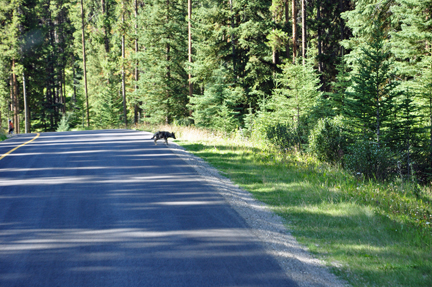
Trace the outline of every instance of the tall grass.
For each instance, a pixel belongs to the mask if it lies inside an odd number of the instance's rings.
[[[263,201],[286,220],[286,224],[296,238],[314,254],[325,262],[336,273],[355,286],[432,286],[432,247],[431,208],[432,194],[430,188],[421,186],[409,181],[377,182],[347,172],[339,167],[320,162],[311,156],[294,152],[284,153],[274,150],[262,141],[251,141],[243,137],[241,132],[229,135],[213,131],[190,127],[172,126],[148,126],[142,128],[153,131],[160,130],[167,130],[175,132],[179,143],[223,172],[235,182],[250,192],[259,200]]]

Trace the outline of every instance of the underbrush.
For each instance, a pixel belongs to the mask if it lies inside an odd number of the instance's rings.
[[[3,141],[7,139],[7,137],[6,132],[2,129],[0,129],[0,141]]]
[[[193,153],[215,166],[233,181],[252,193],[255,198],[269,205],[272,209],[286,220],[286,224],[298,241],[308,248],[315,256],[321,259],[337,274],[355,286],[432,286],[432,247],[431,208],[432,194],[431,189],[409,181],[396,180],[391,182],[378,182],[354,175],[337,166],[323,163],[311,156],[294,152],[286,153],[276,151],[261,142],[249,142],[240,131],[231,135],[191,127],[169,126],[142,127],[148,131],[165,130],[176,132],[177,142]]]

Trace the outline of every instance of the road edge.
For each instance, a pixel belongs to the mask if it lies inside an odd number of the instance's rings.
[[[266,251],[276,259],[289,278],[293,279],[300,286],[351,286],[329,271],[328,267],[320,260],[314,257],[308,252],[307,248],[300,245],[285,226],[282,218],[271,211],[267,205],[253,198],[251,194],[247,191],[242,189],[220,174],[217,169],[211,166],[202,159],[188,152],[181,146],[175,143],[169,143],[168,148],[190,166],[211,185],[216,188],[225,199],[238,213],[246,222],[250,227],[251,231],[262,241]]]

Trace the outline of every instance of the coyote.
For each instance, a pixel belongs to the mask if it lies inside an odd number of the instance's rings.
[[[151,139],[154,139],[154,143],[157,145],[156,141],[160,139],[164,139],[166,144],[168,144],[167,138],[171,137],[175,139],[176,139],[174,133],[172,133],[165,131],[159,131],[155,133]]]

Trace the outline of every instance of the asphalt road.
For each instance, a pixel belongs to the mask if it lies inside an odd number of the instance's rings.
[[[155,147],[148,133],[126,130],[107,130],[61,133],[42,133],[36,140],[19,148],[0,160],[0,286],[246,286],[298,286],[288,278],[273,258],[267,254],[258,239],[253,235],[245,222],[224,200],[222,196],[161,142]],[[0,143],[0,156],[36,136],[32,135],[19,135]]]

